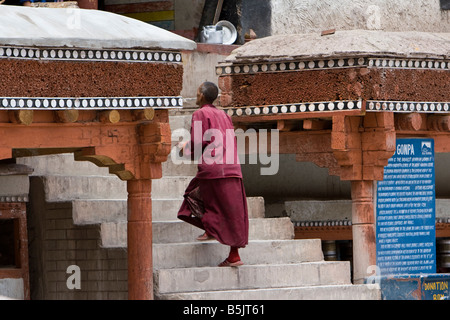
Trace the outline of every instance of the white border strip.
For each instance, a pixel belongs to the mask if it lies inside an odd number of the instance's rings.
[[[14,203],[19,202],[27,202],[29,201],[29,197],[26,195],[18,196],[12,195],[14,196],[0,196],[0,202]]]
[[[241,107],[233,108],[223,108],[229,116],[252,116],[254,115],[259,116],[279,114],[311,113],[318,112],[335,112],[353,110],[361,110],[362,106],[362,101],[360,100],[353,101],[352,99],[348,101],[340,101],[318,102],[302,103],[286,104],[262,106]]]
[[[223,64],[216,67],[216,73],[218,76],[238,74],[250,74],[261,73],[284,72],[315,70],[364,67],[375,68],[413,69],[446,70],[450,70],[450,61],[441,59],[420,59],[410,58],[364,57],[346,58],[341,58],[317,59],[312,60],[280,61],[249,63]]]
[[[183,100],[181,96],[176,97],[0,97],[0,110],[19,110],[23,109],[34,110],[64,110],[68,109],[89,110],[98,109],[96,110],[113,109],[143,109],[147,108],[162,109],[183,108]]]
[[[390,111],[398,113],[409,113],[413,112],[428,113],[450,113],[450,102],[423,102],[401,101],[389,101],[368,100],[366,103],[366,112],[377,112]]]
[[[42,48],[32,47],[10,46],[0,46],[0,59],[15,59],[38,60],[80,61],[127,62],[156,63],[154,62],[173,63],[182,63],[182,55],[180,52],[170,51],[139,50],[113,49],[91,49],[69,48]]]

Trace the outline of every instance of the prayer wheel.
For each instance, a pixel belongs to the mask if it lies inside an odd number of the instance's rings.
[[[336,245],[336,241],[332,240],[325,240],[323,241],[322,242],[322,248],[324,256],[324,260],[327,261],[337,261],[337,254]]]
[[[450,239],[448,238],[437,239],[437,264],[438,268],[450,268]]]
[[[340,241],[338,246],[339,258],[340,261],[353,261],[353,251],[352,242],[351,240],[347,240],[345,241]]]

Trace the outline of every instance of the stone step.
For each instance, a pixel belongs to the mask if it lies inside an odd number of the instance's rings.
[[[271,219],[249,219],[249,240],[289,240],[294,238],[294,228],[292,223],[289,218],[275,218]],[[153,222],[153,239],[154,243],[173,243],[196,242],[196,237],[203,233],[203,230],[182,221],[167,221],[163,222]]]
[[[74,161],[74,153],[62,153],[64,154],[59,154],[39,156],[17,158],[17,163],[28,165],[34,169],[33,175],[41,176],[48,175],[68,175],[72,176],[83,175],[95,175],[114,176],[109,173],[109,169],[105,167],[100,167],[88,161]]]
[[[78,199],[72,201],[73,214],[74,224],[78,225],[93,224],[97,224],[105,222],[118,222],[127,220],[127,199]],[[177,217],[177,213],[182,203],[182,198],[174,199],[156,199],[152,198],[152,215],[153,221],[179,221]],[[248,197],[247,201],[249,218],[264,218],[264,199],[261,197]]]
[[[109,173],[109,169],[106,167],[100,167],[88,161],[75,161],[73,153],[60,154],[39,156],[18,158],[16,163],[26,165],[34,169],[32,175],[36,176],[55,175],[81,176],[85,175],[108,176],[116,176]],[[195,176],[197,172],[197,165],[194,163],[186,163],[175,157],[173,159],[170,154],[166,162],[162,163],[163,177],[168,176]]]
[[[231,290],[214,291],[192,292],[165,294],[155,294],[155,299],[164,300],[381,300],[381,293],[378,285],[357,285],[345,284],[343,285],[330,285],[316,286],[294,287],[275,288],[263,289]]]
[[[127,220],[127,199],[78,199],[72,201],[72,216],[75,225],[79,225],[98,224],[108,222],[116,221],[118,222]]]
[[[243,261],[246,265],[265,264],[278,264],[323,261],[323,255],[321,247],[321,241],[318,239],[307,239],[303,240],[250,240],[246,248],[240,249],[239,253]],[[229,247],[221,244],[216,241],[211,241],[207,242],[159,244],[153,244],[153,263],[155,269],[182,268],[216,266],[224,260],[229,255]]]
[[[278,207],[273,211],[279,212],[286,211],[287,214],[293,222],[329,221],[344,221],[351,222],[352,218],[352,200],[348,199],[349,200],[302,200],[286,201],[282,204],[269,204],[268,207]],[[445,221],[450,218],[450,199],[438,198],[436,201],[436,219],[442,219]]]
[[[292,223],[289,218],[275,218],[271,219],[249,219],[249,240],[288,240],[294,238],[294,228]],[[180,221],[161,221],[153,222],[153,243],[171,243],[196,242],[196,237],[200,235],[203,231],[198,228],[179,220]],[[105,222],[101,224],[101,233],[102,247],[107,248],[126,248],[127,244],[127,222]]]
[[[161,179],[152,180],[152,198],[157,199],[165,199],[182,198],[184,194],[185,190],[191,181],[193,177],[189,176],[168,176]]]
[[[78,199],[126,199],[127,197],[126,183],[115,176],[72,176],[52,175],[40,176],[43,182],[46,199],[47,202],[59,202],[70,201]]]
[[[350,275],[350,266],[348,261],[336,262],[324,262],[319,262],[284,264],[258,265],[245,265],[238,268],[209,267],[195,268],[162,269],[155,272],[155,291],[159,294],[191,292],[225,290],[261,289],[266,288],[295,287],[346,284],[351,284]]]
[[[183,129],[190,130],[192,117],[192,114],[179,114],[177,115],[170,115],[169,120],[170,128],[171,126],[171,131],[174,132],[175,130],[183,128]]]
[[[127,199],[79,199],[72,202],[74,224],[78,225],[93,224],[97,224],[107,222],[123,222],[127,220]],[[152,215],[153,221],[166,221],[168,220],[177,221],[177,213],[183,201],[181,198],[177,199],[152,199]]]
[[[49,202],[58,202],[79,199],[127,199],[127,183],[114,176],[85,176],[47,175],[42,177],[45,186],[46,200]],[[183,196],[185,189],[191,180],[191,177],[166,177],[163,179],[152,180],[152,198],[157,199],[167,199],[180,198]]]
[[[179,160],[174,156],[173,155],[174,159],[171,158],[173,154],[169,154],[167,162],[162,163],[162,167],[163,177],[176,176],[190,176],[194,177],[197,173],[197,164],[193,163],[186,163],[182,162]]]
[[[339,220],[347,220],[351,221],[352,215],[352,200],[297,200],[295,201],[286,201],[284,204],[287,215],[294,221],[298,222],[305,221]]]

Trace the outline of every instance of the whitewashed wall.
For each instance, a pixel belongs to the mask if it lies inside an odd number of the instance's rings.
[[[440,10],[440,0],[272,0],[272,17],[271,30],[273,35],[295,33],[304,33],[317,32],[334,28],[338,30],[361,29],[393,31],[405,31],[409,30],[431,32],[450,32],[450,10]]]

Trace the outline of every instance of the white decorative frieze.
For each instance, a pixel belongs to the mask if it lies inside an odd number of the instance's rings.
[[[163,62],[161,63],[182,63],[182,56],[180,52],[171,51],[167,51],[120,49],[91,49],[69,48],[42,48],[32,47],[10,46],[0,46],[0,59],[17,59],[40,60],[84,61],[93,61],[130,62],[153,63]]]
[[[424,102],[402,101],[380,101],[370,100],[366,102],[366,111],[370,112],[371,111],[387,111],[407,113],[415,112],[428,113],[446,113],[450,112],[450,102]]]
[[[224,108],[228,115],[233,116],[266,116],[278,114],[312,113],[325,112],[336,112],[354,110],[359,110],[369,112],[383,112],[388,111],[398,113],[410,113],[414,112],[427,113],[450,113],[450,102],[425,102],[403,101],[381,101],[369,100],[364,102],[359,99],[354,101],[340,101],[318,102],[299,103],[259,106],[250,106],[240,107]]]
[[[324,112],[333,112],[355,110],[361,110],[362,106],[362,103],[359,99],[354,101],[339,101],[319,102],[284,104],[277,105],[255,106],[231,108],[225,108],[226,112],[231,116],[250,116],[257,115],[261,116],[279,114],[286,114]]]
[[[41,110],[81,109],[96,109],[100,110],[105,109],[140,109],[151,108],[158,109],[181,108],[183,105],[183,98],[178,96],[176,97],[0,97],[0,110],[18,110],[22,109]]]
[[[414,69],[450,70],[450,61],[439,59],[422,59],[402,58],[370,57],[357,57],[353,58],[337,58],[293,61],[278,61],[250,63],[222,64],[215,68],[218,76],[224,75],[243,74],[265,73],[272,72],[285,72],[328,69],[349,68],[361,67],[376,68]]]

